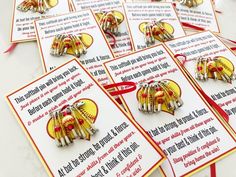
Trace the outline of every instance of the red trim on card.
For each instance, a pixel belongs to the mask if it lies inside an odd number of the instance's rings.
[[[221,34],[216,34],[217,37],[232,43],[235,44],[236,44],[236,41],[231,39],[226,38],[220,35]]]

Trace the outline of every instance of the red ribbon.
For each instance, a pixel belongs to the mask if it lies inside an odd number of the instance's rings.
[[[228,41],[234,44],[236,44],[236,41],[223,37],[219,35],[217,35],[218,37],[223,39],[224,40]],[[236,51],[236,47],[231,47],[230,49],[234,51]]]
[[[116,43],[116,39],[114,35],[112,33],[105,31],[104,32],[105,34],[112,38],[112,43],[110,43],[110,45],[112,48],[115,47]]]
[[[201,89],[198,89],[199,91],[202,95],[213,108],[225,119],[225,121],[229,122],[227,121],[229,121],[229,117],[227,113],[214,101]]]
[[[230,50],[236,51],[236,47],[233,47],[229,49],[232,49]]]
[[[130,87],[125,89],[113,91],[109,92],[111,96],[116,96],[131,92],[135,90],[136,90],[136,84],[133,82],[119,82],[121,83],[117,83],[106,85],[103,87],[108,90],[108,89],[115,88],[123,86],[127,86]]]
[[[120,98],[118,97],[114,99],[116,100],[116,102],[120,105],[122,105],[122,102]]]
[[[183,54],[177,54],[173,56],[175,57],[175,58],[179,60],[179,57],[183,57],[185,59],[180,61],[182,62],[180,62],[183,67],[184,67],[185,64],[187,60],[187,57]]]
[[[216,35],[221,38],[234,44],[236,44],[236,41],[223,37],[219,35]]]
[[[14,50],[18,43],[12,43],[11,46],[3,53],[10,53]]]
[[[216,167],[215,163],[214,163],[210,165],[210,173],[211,177],[216,177]]]

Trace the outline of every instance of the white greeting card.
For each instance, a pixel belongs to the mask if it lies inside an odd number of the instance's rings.
[[[86,9],[91,8],[95,14],[96,17],[98,22],[100,23],[101,19],[102,13],[106,12],[107,13],[111,12],[115,14],[117,17],[119,21],[118,28],[118,34],[114,35],[115,40],[116,42],[114,47],[113,45],[113,51],[115,55],[115,56],[119,56],[130,53],[132,50],[130,42],[130,38],[128,32],[125,15],[124,16],[124,11],[120,0],[89,0],[91,1],[83,0],[72,0],[72,1],[74,5],[74,9],[77,11]],[[108,36],[107,37],[111,44],[112,42],[112,38]]]
[[[61,14],[70,12],[69,8],[69,4],[68,0],[63,0],[55,1],[56,3],[46,12],[42,14],[38,12],[33,12],[30,9],[27,11],[18,10],[20,4],[24,3],[24,1],[26,5],[27,2],[23,0],[14,0],[14,4],[12,22],[11,37],[10,41],[15,43],[28,41],[32,41],[36,40],[36,38],[34,26],[34,20],[36,20]]]
[[[145,43],[145,28],[147,24],[152,22],[155,21],[157,22],[161,20],[162,21],[162,25],[173,37],[173,38],[185,36],[185,33],[182,27],[175,11],[171,3],[124,3],[124,7],[126,16],[127,17],[129,32],[130,30],[131,41],[133,45],[134,50],[139,50],[145,48],[149,46]],[[159,35],[157,35],[153,34],[154,38],[154,42],[153,45],[156,44],[161,43],[160,40]]]
[[[93,14],[90,9],[63,15],[45,19],[39,20],[35,22],[35,26],[38,42],[39,47],[44,68],[46,72],[64,63],[74,57],[70,54],[65,54],[58,56],[52,55],[51,51],[51,47],[55,44],[54,40],[57,35],[67,35],[67,37],[71,35],[81,36],[81,43],[83,43],[86,49],[86,53],[82,53],[77,59],[90,71],[101,84],[108,84],[108,79],[106,75],[102,66],[102,63],[107,60],[114,58],[111,48],[105,38],[105,36],[98,25]],[[73,46],[69,46],[67,51],[72,49]]]
[[[167,47],[175,54],[182,54],[186,55],[187,59],[184,66],[193,78],[195,78],[197,59],[200,57],[208,58],[208,57],[212,58],[217,57],[223,57],[222,61],[232,68],[235,73],[236,60],[236,56],[211,32],[207,31],[208,32],[204,32],[182,38],[177,39],[166,43]],[[221,80],[216,81],[211,76],[207,81],[199,80],[194,79],[200,86],[206,94],[210,97],[229,115],[229,123],[233,128],[236,132],[236,118],[235,113],[236,115],[235,109],[236,110],[235,104],[236,98],[236,82],[234,79],[232,82],[228,83]]]
[[[213,7],[212,0],[196,0],[197,6],[193,7],[190,7],[186,5],[183,4],[182,5],[180,0],[166,0],[167,2],[171,2],[175,4],[177,12],[181,22],[182,22],[199,27],[200,27],[206,30],[210,30],[214,32],[220,32],[220,31],[215,13],[215,11]],[[192,28],[189,30],[193,30]]]
[[[8,95],[7,99],[19,122],[48,172],[49,176],[65,177],[106,176],[148,176],[160,165],[164,157],[158,146],[151,139],[141,127],[126,114],[103,88],[75,58],[54,70]],[[76,138],[69,146],[57,147],[54,139],[58,132],[62,131],[68,134],[76,129],[77,134],[82,129],[78,126],[85,126],[89,121],[93,126],[94,134],[89,136],[85,139]],[[71,112],[63,112],[66,104]],[[69,135],[71,142],[75,135]],[[74,122],[74,118],[78,121],[78,125]],[[49,115],[53,112],[54,118]],[[77,115],[72,113],[77,111]],[[71,131],[70,127],[74,128]],[[61,116],[63,116],[60,123]]]
[[[235,134],[233,134],[222,118],[218,116],[215,112],[202,96],[191,80],[163,46],[159,45],[107,62],[104,65],[113,82],[115,83],[123,81],[133,81],[138,85],[144,82],[147,84],[157,84],[155,90],[150,90],[146,92],[143,86],[144,92],[140,93],[142,88],[122,96],[122,99],[127,110],[138,123],[143,127],[162,149],[167,156],[168,161],[165,161],[162,167],[165,173],[171,176],[186,176],[192,174],[218,160],[229,153],[235,151],[236,146],[235,139]],[[138,109],[147,109],[146,104],[151,110],[151,100],[155,100],[153,110],[145,113]],[[141,98],[150,98],[150,103],[144,102],[141,108],[137,99]],[[168,100],[172,100],[174,96],[178,101],[174,104],[175,110],[172,105]],[[154,98],[149,95],[155,91]]]

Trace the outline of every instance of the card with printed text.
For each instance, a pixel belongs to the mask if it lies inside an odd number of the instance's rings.
[[[117,29],[118,27],[117,33],[113,34],[109,31],[109,26],[106,31],[114,37],[112,39],[111,36],[107,35],[107,37],[110,43],[113,43],[114,38],[115,40],[115,44],[112,48],[115,55],[115,56],[119,56],[130,53],[132,50],[130,42],[130,38],[128,32],[127,26],[126,19],[122,5],[121,1],[119,0],[93,0],[89,1],[83,0],[84,1],[78,0],[71,0],[74,5],[74,9],[77,11],[91,8],[95,14],[97,20],[101,27],[102,25],[105,30],[107,28],[103,24],[106,18],[106,13],[109,21],[109,16],[109,15],[113,15],[114,16],[110,16],[110,18],[113,17],[117,18]]]
[[[170,50],[175,54],[183,54],[187,56],[184,66],[189,73],[196,82],[210,98],[214,100],[229,116],[229,123],[233,128],[236,132],[236,109],[235,105],[236,97],[236,81],[233,79],[232,81],[230,78],[230,74],[234,75],[235,71],[236,61],[236,57],[232,51],[228,48],[211,32],[208,31],[193,35],[182,38],[177,39],[170,42],[165,43]],[[208,80],[197,78],[196,74],[196,70],[202,68],[204,71],[204,64],[197,66],[197,60],[201,56],[204,63],[207,58],[206,64],[207,73]],[[216,81],[214,78],[214,73],[211,67],[212,59],[216,59],[217,68],[218,68],[216,73],[218,78]],[[228,69],[232,70],[232,73],[228,70]],[[228,81],[223,79],[230,79]],[[223,71],[220,71],[222,67]],[[218,61],[220,62],[218,65]]]
[[[105,62],[104,66],[111,79],[112,82],[116,83],[124,81],[131,81],[137,83],[137,91],[121,96],[126,109],[139,124],[143,127],[162,149],[165,153],[168,160],[163,163],[162,168],[167,176],[175,176],[177,177],[190,175],[207,166],[234,151],[236,147],[235,141],[235,135],[222,119],[215,112],[202,96],[191,80],[180,66],[170,55],[163,45],[158,45],[111,61]]]
[[[175,11],[171,3],[124,3],[124,7],[126,16],[128,22],[128,26],[131,38],[131,40],[134,50],[138,50],[146,48],[152,45],[158,44],[167,40],[171,40],[175,38],[185,36],[185,33],[182,27]]]
[[[29,2],[25,0],[14,0],[14,5],[12,21],[11,37],[10,41],[16,43],[21,42],[32,41],[36,40],[36,38],[34,26],[34,20],[42,19],[44,18],[53,16],[70,12],[69,4],[69,0],[54,0],[51,4],[49,0],[48,3],[50,4],[46,4],[48,9],[43,13],[40,11],[41,13],[38,12],[38,8],[37,10],[36,7],[33,2]]]
[[[155,143],[137,123],[130,118],[116,102],[80,63],[75,58],[45,75],[8,95],[7,100],[14,113],[16,114],[18,122],[22,127],[48,172],[49,176],[62,177],[81,177],[114,176],[118,177],[123,176],[148,176],[156,169],[165,158],[163,153]]]
[[[215,13],[215,11],[213,7],[212,0],[196,0],[191,2],[195,2],[194,4],[190,3],[188,3],[188,1],[172,0],[166,0],[167,2],[171,2],[175,4],[176,9],[181,22],[182,22],[199,27],[204,29],[205,30],[210,30],[214,32],[220,32],[220,31],[217,19]],[[197,29],[189,28],[189,30],[199,30]],[[188,29],[188,27],[185,28]]]
[[[45,19],[36,21],[35,25],[39,48],[44,68],[46,72],[51,70],[56,67],[64,63],[76,55],[78,60],[91,72],[100,83],[104,85],[108,83],[108,79],[101,64],[105,61],[112,59],[114,56],[110,47],[106,39],[104,34],[99,27],[91,10],[84,10],[81,11],[63,15]],[[74,53],[76,49],[77,53]],[[57,52],[55,55],[55,51]]]

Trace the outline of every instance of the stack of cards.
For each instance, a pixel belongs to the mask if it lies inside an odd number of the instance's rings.
[[[232,52],[217,36],[220,31],[211,0],[203,0],[139,2],[116,0],[94,0],[90,1],[80,0],[15,0],[12,25],[11,41],[15,43],[27,41],[37,40],[40,55],[45,74],[39,78],[7,95],[7,101],[21,126],[50,176],[67,177],[83,177],[87,176],[96,177],[110,176],[119,177],[123,176],[134,177],[163,175],[169,177],[176,177],[189,176],[236,151],[236,122],[235,118],[236,110],[235,104],[236,98],[236,76],[235,71],[236,57]],[[186,36],[186,31],[195,31],[192,35]]]

